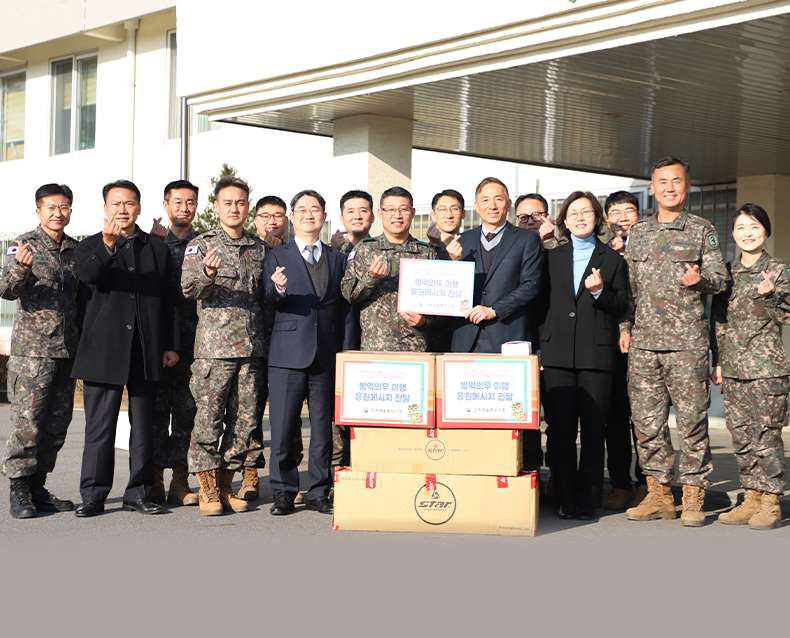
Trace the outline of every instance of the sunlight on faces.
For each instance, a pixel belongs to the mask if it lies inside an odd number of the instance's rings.
[[[194,219],[197,209],[197,197],[193,190],[184,188],[186,189],[173,189],[168,193],[168,197],[164,200],[163,205],[171,227],[189,227]]]
[[[439,198],[435,207],[430,213],[431,219],[435,222],[438,229],[443,232],[449,234],[455,234],[459,232],[462,221],[465,217],[465,211],[461,206],[460,202],[454,197],[445,195]]]
[[[353,198],[344,202],[343,209],[341,213],[341,221],[347,232],[358,236],[362,236],[368,234],[374,220],[374,215],[367,200],[363,198]]]
[[[611,206],[607,215],[607,224],[617,237],[627,236],[630,227],[639,220],[639,213],[635,207],[629,203],[619,203]]]
[[[538,233],[541,225],[546,217],[547,213],[543,205],[539,200],[527,198],[520,203],[516,211],[517,226],[533,232]]]
[[[293,225],[295,233],[300,236],[307,235],[316,235],[320,233],[327,216],[320,203],[315,197],[304,195],[298,199],[291,214],[291,221]]]
[[[571,234],[580,239],[588,237],[594,232],[596,222],[595,211],[589,199],[585,198],[580,198],[571,203],[566,213],[565,224]]]
[[[389,241],[399,242],[403,242],[408,236],[411,224],[415,214],[415,209],[411,206],[408,197],[390,196],[383,200],[382,207],[379,211],[379,215],[382,222],[382,226],[386,237]]]
[[[124,188],[113,188],[108,192],[104,209],[105,213],[110,222],[117,224],[121,229],[124,235],[129,236],[133,234],[135,230],[135,225],[141,211],[141,206],[134,191]]]
[[[741,214],[736,219],[732,233],[733,237],[741,251],[745,253],[755,255],[761,253],[767,237],[766,231],[762,224],[755,219],[746,214]]]
[[[257,231],[260,237],[263,238],[270,234],[282,239],[287,229],[288,223],[288,218],[285,209],[275,204],[265,204],[258,209],[255,219],[255,223]]]
[[[215,200],[214,204],[215,210],[219,217],[221,226],[233,236],[240,235],[249,212],[250,204],[248,196],[246,192],[240,188],[235,186],[228,186],[220,191]]]
[[[676,164],[655,169],[650,186],[659,209],[678,213],[682,211],[691,186],[682,165]]]
[[[476,196],[475,201],[475,208],[478,213],[485,228],[492,231],[499,227],[506,221],[507,215],[511,207],[511,201],[508,196],[507,191],[503,185],[492,182],[485,185]]]
[[[48,196],[44,198],[40,207],[36,208],[36,214],[43,229],[51,235],[53,234],[58,235],[62,233],[64,228],[70,223],[71,215],[71,208],[67,196],[60,194]]]

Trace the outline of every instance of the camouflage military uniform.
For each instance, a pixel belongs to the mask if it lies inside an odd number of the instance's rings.
[[[782,428],[788,423],[788,395],[790,391],[790,365],[782,340],[782,325],[790,323],[790,269],[787,264],[765,253],[751,266],[744,266],[739,258],[728,264],[731,291],[713,299],[712,315],[715,331],[712,339],[713,365],[722,367],[723,382],[722,386],[727,426],[732,436],[742,487],[774,494],[783,494],[786,481]],[[776,273],[773,279],[775,290],[767,300],[757,295],[757,286],[764,280],[761,271]]]
[[[263,264],[266,248],[264,241],[245,232],[241,238],[233,239],[220,226],[191,240],[185,255],[181,282],[184,295],[187,299],[196,299],[198,315],[190,388],[197,405],[197,413],[188,452],[189,472],[196,473],[218,468],[237,470],[244,464],[257,465],[263,454],[263,448],[255,449],[254,430],[261,427],[263,409],[261,388],[266,355],[263,312]],[[213,279],[207,276],[202,262],[207,252],[214,247],[223,262]]]
[[[397,312],[397,303],[399,279],[399,263],[401,259],[436,259],[438,251],[431,245],[414,239],[410,234],[404,244],[392,244],[383,235],[366,239],[358,245],[356,251],[351,253],[341,285],[342,294],[351,303],[360,308],[361,351],[401,351],[424,352],[428,350],[428,338],[437,318],[429,316],[425,325],[418,328],[413,327]],[[383,255],[388,273],[381,279],[374,279],[368,272],[375,256]]]
[[[629,360],[629,392],[633,421],[638,440],[639,464],[661,484],[672,482],[675,456],[667,423],[670,401],[675,409],[681,449],[680,483],[706,488],[712,467],[709,444],[707,408],[710,404],[708,359],[709,337],[705,311],[706,295],[719,293],[726,288],[726,270],[719,248],[719,241],[713,224],[684,210],[673,222],[660,223],[655,215],[637,222],[632,228],[625,256],[628,264],[632,296],[631,309],[620,326],[621,333],[631,333]],[[686,287],[681,280],[687,267],[697,264],[702,281],[691,287]]]
[[[195,300],[185,298],[181,292],[181,274],[185,251],[191,240],[198,236],[197,231],[190,229],[181,240],[169,230],[165,239],[173,259],[173,279],[179,292],[178,305],[180,316],[181,338],[181,349],[178,362],[174,367],[162,369],[162,378],[158,387],[153,419],[153,462],[155,466],[169,468],[186,465],[190,439],[197,408],[189,387],[191,376],[191,367],[194,361],[194,342],[198,318]]]
[[[12,406],[11,417],[12,425],[2,466],[3,474],[11,479],[52,472],[58,453],[63,446],[72,415],[75,381],[70,378],[79,336],[78,295],[81,285],[77,276],[75,251],[77,242],[65,234],[59,245],[40,227],[19,237],[11,244],[0,282],[0,297],[18,301],[18,311],[13,328],[8,373],[8,393]],[[25,268],[15,259],[16,245],[28,243],[33,251],[34,262],[31,268]]]

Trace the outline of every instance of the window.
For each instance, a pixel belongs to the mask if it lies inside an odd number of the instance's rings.
[[[0,162],[24,158],[25,132],[25,72],[0,77]]]
[[[169,82],[168,91],[168,118],[167,139],[174,139],[180,137],[181,118],[180,107],[180,100],[176,93],[177,67],[177,43],[176,32],[172,32],[167,35],[168,41],[168,78]]]
[[[90,57],[72,58],[53,62],[51,67],[53,104],[52,117],[51,156],[66,153],[74,150],[95,149],[97,88],[97,56]]]

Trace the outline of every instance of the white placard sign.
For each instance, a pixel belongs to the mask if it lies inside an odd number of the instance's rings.
[[[399,279],[398,312],[409,311],[426,315],[463,316],[464,311],[472,308],[475,262],[460,261],[401,259],[399,265]]]

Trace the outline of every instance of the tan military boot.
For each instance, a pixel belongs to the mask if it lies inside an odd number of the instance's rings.
[[[172,504],[189,506],[199,504],[199,497],[190,489],[188,482],[188,474],[186,466],[181,465],[173,468],[173,474],[169,489],[167,501]]]
[[[199,502],[200,514],[208,516],[217,515],[222,515],[223,511],[222,505],[220,501],[219,494],[216,483],[216,474],[217,470],[202,471],[195,474],[199,484],[199,491],[198,496]]]
[[[164,468],[159,466],[154,466],[154,484],[149,498],[153,503],[161,504],[165,502],[166,496],[164,485]]]
[[[675,519],[677,515],[670,484],[661,484],[651,476],[647,476],[647,482],[648,496],[636,507],[632,507],[626,511],[626,515],[627,519],[632,520],[643,521],[661,519]]]
[[[247,501],[256,501],[259,497],[259,478],[257,468],[253,467],[242,467],[242,485],[237,498]]]
[[[758,491],[746,488],[744,494],[744,502],[728,512],[723,513],[718,516],[718,521],[725,524],[734,525],[746,525],[749,521],[757,512],[760,509],[762,494]]]
[[[764,492],[762,495],[760,508],[748,522],[749,529],[764,530],[770,530],[781,526],[781,509],[779,501],[780,495]]]
[[[681,516],[681,521],[683,526],[701,527],[705,524],[705,516],[703,512],[703,508],[705,493],[704,489],[696,486],[688,485],[683,485],[683,508]]]
[[[219,469],[217,472],[217,481],[218,485],[220,502],[223,510],[237,512],[247,512],[249,507],[247,502],[236,497],[231,488],[234,471],[226,469]]]

